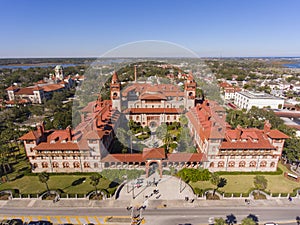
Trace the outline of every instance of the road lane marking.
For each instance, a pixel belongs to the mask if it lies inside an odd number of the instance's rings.
[[[97,216],[92,217],[96,219],[95,220],[97,223],[98,224],[100,225],[101,224],[97,217]]]
[[[62,224],[62,222],[60,218],[62,217],[60,216],[55,216],[55,218],[56,218],[58,223],[61,224]]]
[[[82,222],[80,221],[78,216],[75,216],[75,218],[78,224],[82,224]]]
[[[69,216],[66,216],[67,221],[69,224],[72,223]]]

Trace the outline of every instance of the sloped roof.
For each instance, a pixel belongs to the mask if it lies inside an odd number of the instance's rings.
[[[164,148],[144,148],[143,151],[142,156],[143,154],[143,158],[144,160],[151,159],[165,159],[166,157]]]

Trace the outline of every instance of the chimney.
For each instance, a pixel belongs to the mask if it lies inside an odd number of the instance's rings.
[[[81,115],[81,122],[84,122],[85,120],[85,116],[83,112]]]
[[[66,129],[66,130],[68,133],[68,141],[71,141],[72,139],[72,133],[71,128],[69,125]]]
[[[37,126],[37,130],[40,135],[43,136],[44,132],[43,126],[44,125],[40,124]]]
[[[137,80],[137,67],[138,66],[134,65],[134,74],[135,80],[134,80],[136,84]]]
[[[236,128],[237,132],[237,140],[240,140],[241,138],[242,132],[242,128],[239,124]]]
[[[266,133],[270,132],[271,128],[271,124],[270,124],[269,120],[266,120],[264,124],[264,133]]]

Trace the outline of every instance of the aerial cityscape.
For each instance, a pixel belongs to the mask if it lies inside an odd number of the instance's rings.
[[[291,0],[282,2],[269,0],[246,2],[231,0],[221,2],[195,1],[116,1],[112,2],[82,1],[14,1],[0,1],[3,11],[0,15],[3,34],[0,38],[0,172],[0,225],[19,225],[107,224],[116,225],[134,224],[167,225],[279,225],[300,225],[300,58],[298,21],[300,21],[299,2]]]

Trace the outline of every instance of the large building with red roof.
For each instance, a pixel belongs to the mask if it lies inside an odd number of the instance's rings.
[[[243,128],[239,126],[233,130],[225,121],[225,110],[216,103],[207,100],[192,109],[187,114],[189,121],[189,127],[198,150],[204,154],[207,160],[203,166],[211,171],[276,171],[279,160],[281,156],[285,139],[290,138],[286,135],[278,130],[272,130],[269,121],[265,121],[264,129],[260,130],[256,128]]]
[[[54,92],[59,92],[74,85],[76,83],[80,83],[85,78],[82,76],[74,76],[73,78],[70,76],[64,76],[63,67],[59,65],[57,65],[54,70],[54,74],[49,74],[49,78],[45,78],[35,83],[34,85],[26,87],[21,87],[17,85],[13,85],[7,88],[6,89],[9,100],[6,101],[6,105],[11,106],[15,104],[27,104],[25,103],[42,104],[44,100],[50,99]]]
[[[100,95],[96,101],[90,103],[81,110],[81,123],[73,129],[69,127],[64,130],[45,130],[43,124],[39,124],[37,131],[31,131],[19,138],[24,141],[25,150],[31,164],[33,172],[99,172],[106,168],[146,169],[147,174],[152,163],[157,163],[161,174],[163,169],[172,166],[178,169],[185,167],[199,168],[197,167],[207,168],[211,171],[275,171],[283,149],[284,141],[289,137],[279,131],[271,129],[270,123],[266,120],[264,130],[253,128],[240,128],[232,129],[225,121],[226,117],[225,110],[214,101],[204,100],[197,105],[195,99],[196,83],[190,73],[182,91],[178,86],[170,84],[154,84],[133,82],[121,91],[121,84],[116,73],[114,72],[111,83],[111,100],[102,100]],[[197,149],[197,153],[177,153],[167,154],[163,148],[144,148],[141,152],[125,153],[114,153],[114,141],[117,137],[115,132],[123,121],[133,120],[143,126],[149,126],[151,130],[163,123],[171,123],[179,120],[181,114],[186,115],[191,136]]]

